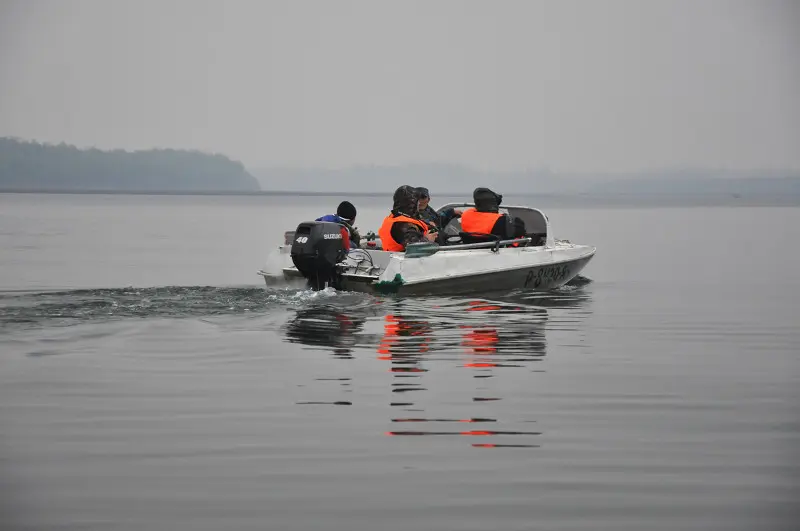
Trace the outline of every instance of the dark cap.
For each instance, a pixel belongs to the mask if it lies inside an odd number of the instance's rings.
[[[357,212],[355,206],[351,203],[347,201],[342,201],[339,205],[336,213],[339,217],[344,219],[348,221],[353,221],[356,217]]]
[[[430,196],[428,188],[424,187],[416,187],[415,190],[417,194],[418,198],[422,199],[425,198],[430,198]]]
[[[399,215],[400,213],[414,217],[418,212],[418,194],[415,188],[408,185],[402,185],[394,192],[393,199],[393,205],[392,212]]]
[[[485,187],[479,187],[474,190],[473,195],[473,199],[476,209],[480,212],[498,212],[499,205],[502,203],[502,196]]]

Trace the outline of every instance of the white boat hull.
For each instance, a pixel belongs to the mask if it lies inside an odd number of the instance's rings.
[[[595,247],[558,242],[554,247],[538,247],[504,248],[497,251],[481,249],[439,252],[429,256],[409,258],[402,253],[362,250],[356,252],[345,262],[352,265],[344,270],[342,277],[344,290],[372,293],[428,294],[457,294],[518,289],[528,289],[536,291],[548,291],[562,286],[577,276],[594,256]],[[282,271],[284,280],[293,281],[302,279],[302,275],[291,264],[290,255],[286,252],[281,254],[288,261]],[[358,258],[361,253],[368,254],[380,271],[370,272],[361,267],[367,260]],[[259,271],[268,285],[273,284],[276,277]]]
[[[460,294],[474,292],[506,291],[517,289],[527,289],[535,291],[548,291],[562,286],[577,276],[596,253],[593,247],[577,246],[569,250],[524,249],[502,250],[496,254],[485,250],[479,255],[474,251],[465,251],[463,256],[446,256],[449,263],[430,265],[436,268],[445,268],[437,275],[425,273],[423,264],[410,264],[412,260],[425,260],[433,257],[407,260],[398,267],[403,283],[396,292],[408,294]],[[381,276],[383,281],[390,281],[395,277],[389,273]]]

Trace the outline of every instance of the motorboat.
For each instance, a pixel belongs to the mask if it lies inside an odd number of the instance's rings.
[[[407,245],[405,252],[384,251],[374,232],[367,234],[356,248],[348,248],[348,234],[346,228],[336,223],[324,222],[303,222],[293,231],[286,231],[283,244],[279,248],[280,272],[285,280],[304,280],[313,289],[333,288],[343,290],[373,293],[426,294],[453,294],[518,289],[546,291],[562,286],[577,276],[594,256],[597,248],[555,238],[548,217],[539,209],[523,206],[501,206],[500,212],[523,220],[526,230],[524,237],[502,240],[493,235],[469,233],[461,231],[460,218],[456,217],[443,229],[444,235],[438,239],[442,244],[424,242]],[[470,208],[473,203],[449,203],[438,208],[439,213],[449,208]],[[276,278],[266,267],[258,272],[269,286]]]

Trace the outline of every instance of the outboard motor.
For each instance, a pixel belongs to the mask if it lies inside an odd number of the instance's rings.
[[[335,222],[302,222],[295,231],[290,253],[292,261],[297,269],[308,281],[310,287],[314,290],[321,290],[328,286],[336,288],[341,288],[341,278],[335,266],[344,259],[349,248],[349,235],[346,228]]]

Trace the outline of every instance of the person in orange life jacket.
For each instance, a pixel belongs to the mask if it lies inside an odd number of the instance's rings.
[[[315,221],[319,221],[339,223],[345,227],[350,235],[351,244],[351,248],[355,248],[359,247],[360,241],[360,235],[357,229],[353,226],[357,212],[355,206],[348,201],[342,201],[337,208],[336,214],[329,214],[316,219]]]
[[[389,216],[385,218],[378,232],[382,245],[383,251],[404,252],[407,244],[428,241],[435,241],[436,235],[429,232],[428,225],[419,218],[418,207],[418,197],[414,188],[404,184],[396,190],[393,196],[393,207]]]
[[[505,238],[525,237],[525,228],[523,220],[499,212],[499,207],[502,201],[502,195],[497,194],[487,188],[478,188],[474,189],[473,196],[475,207],[463,211],[461,218],[461,226],[463,232],[490,234]]]

